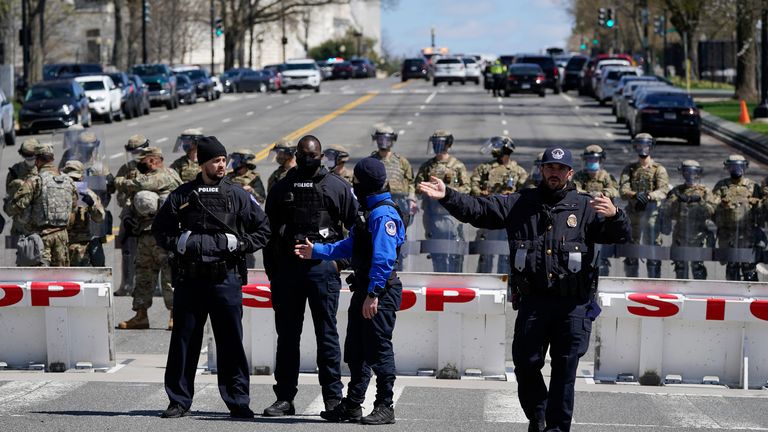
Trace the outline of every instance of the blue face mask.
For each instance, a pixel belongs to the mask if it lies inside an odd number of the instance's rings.
[[[585,170],[588,171],[592,172],[596,172],[600,169],[600,165],[599,162],[587,162],[585,165]]]

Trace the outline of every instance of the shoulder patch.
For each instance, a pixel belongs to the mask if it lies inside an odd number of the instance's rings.
[[[395,236],[397,232],[396,225],[394,221],[390,220],[385,223],[385,230],[387,234],[391,236]]]

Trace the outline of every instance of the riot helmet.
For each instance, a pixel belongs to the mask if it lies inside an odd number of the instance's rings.
[[[294,158],[297,148],[290,140],[286,139],[279,139],[275,144],[271,151],[275,153],[275,157],[274,160],[280,165],[282,165],[288,161]]]
[[[449,131],[443,130],[436,130],[429,139],[428,144],[428,154],[431,150],[435,155],[443,153],[448,152],[448,149],[452,146],[454,139],[453,135]]]
[[[132,200],[132,204],[137,214],[142,217],[149,217],[155,215],[158,210],[160,197],[157,193],[147,190],[142,190],[135,194]]]
[[[189,151],[193,149],[193,147],[197,145],[198,140],[203,137],[202,131],[198,129],[185,129],[177,138],[173,150],[175,152],[183,151],[185,153],[189,153]]]
[[[343,146],[339,145],[332,145],[322,151],[326,160],[325,165],[329,170],[333,170],[337,166],[349,160],[350,155],[347,150]]]
[[[227,170],[236,170],[241,167],[245,166],[249,169],[255,169],[256,167],[255,154],[251,150],[247,149],[239,149],[229,154],[229,161],[227,166]]]
[[[694,160],[684,160],[678,168],[678,170],[681,174],[683,178],[684,182],[686,186],[691,186],[699,183],[703,170],[698,161]]]
[[[584,165],[584,170],[588,172],[595,172],[599,171],[601,162],[606,159],[606,154],[602,147],[598,145],[588,145],[582,154],[582,158]]]
[[[69,160],[63,165],[62,172],[70,177],[74,182],[79,182],[83,179],[84,171],[84,165],[78,160]]]
[[[495,136],[488,139],[481,149],[481,154],[486,154],[490,153],[494,158],[499,158],[505,155],[511,155],[515,149],[514,141],[509,136]]]
[[[530,178],[533,183],[537,185],[541,182],[542,178],[541,170],[540,170],[544,155],[544,151],[536,155],[537,156],[534,162],[534,166],[531,170]]]
[[[130,137],[124,148],[129,159],[137,161],[141,158],[141,153],[142,149],[149,147],[150,141],[143,135],[138,134]]]
[[[35,149],[39,144],[38,140],[32,138],[28,138],[23,142],[18,151],[24,160],[26,165],[30,167],[35,166],[35,159],[36,161],[35,153]]]
[[[378,125],[371,136],[373,141],[376,145],[379,150],[389,150],[393,145],[397,139],[398,136],[390,126],[384,125]]]
[[[640,133],[635,136],[632,140],[632,145],[639,157],[644,158],[649,157],[655,145],[655,140],[653,136],[647,133]]]
[[[731,154],[724,162],[724,166],[729,172],[730,176],[734,179],[738,179],[742,177],[748,167],[749,163],[743,156],[736,154]]]

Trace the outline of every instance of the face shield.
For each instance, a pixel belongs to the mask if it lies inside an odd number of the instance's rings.
[[[589,172],[595,172],[599,171],[601,158],[599,155],[590,154],[586,155],[583,155],[584,169]]]
[[[724,165],[726,169],[729,173],[731,177],[735,179],[740,178],[744,175],[748,166],[748,161],[744,160],[745,161],[726,161]]]
[[[515,148],[514,143],[509,139],[505,137],[496,136],[491,138],[487,141],[484,144],[481,148],[481,154],[487,155],[490,154],[495,157],[499,157],[505,155],[509,155],[513,153]]]
[[[329,170],[333,170],[338,164],[341,154],[338,150],[332,149],[327,149],[322,152],[325,158],[325,165]]]
[[[397,134],[389,134],[391,133],[381,134],[377,133],[372,135],[372,139],[375,144],[379,150],[386,150],[390,149],[393,145],[397,138]]]
[[[653,145],[650,141],[640,141],[633,144],[636,152],[639,156],[644,158],[650,156]]]
[[[447,153],[449,148],[452,143],[452,137],[440,136],[431,136],[428,142],[428,155],[430,150],[436,155],[443,153]]]
[[[295,149],[286,147],[275,147],[271,150],[274,152],[274,160],[277,164],[282,165],[294,157],[295,153]]]
[[[681,166],[680,171],[686,186],[692,186],[699,183],[701,176],[702,172],[702,168],[698,166]]]
[[[178,136],[174,145],[173,152],[182,152],[187,153],[195,147],[198,139],[202,136],[198,135],[187,135],[183,134]]]
[[[251,155],[246,155],[239,153],[233,153],[229,155],[229,160],[226,169],[229,171],[233,171],[238,169],[243,166],[247,166],[248,161],[254,157]]]

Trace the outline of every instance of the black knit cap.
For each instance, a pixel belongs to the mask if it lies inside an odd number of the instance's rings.
[[[373,157],[366,157],[358,162],[354,168],[354,175],[358,182],[368,191],[375,192],[381,190],[385,185],[387,178],[386,169],[383,163],[379,160]]]
[[[202,165],[206,162],[214,158],[221,156],[226,157],[227,153],[225,148],[215,136],[205,136],[198,139],[197,156],[198,164]]]

